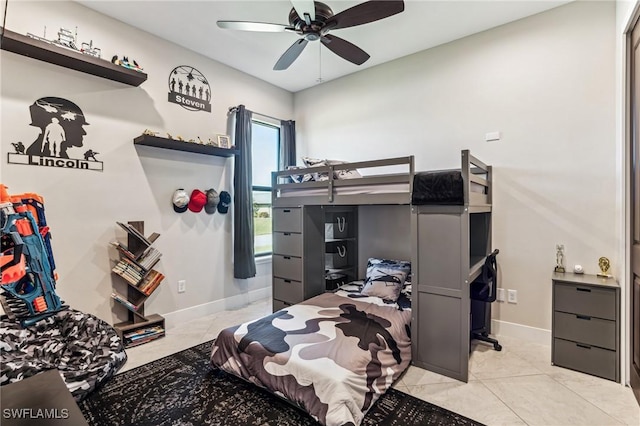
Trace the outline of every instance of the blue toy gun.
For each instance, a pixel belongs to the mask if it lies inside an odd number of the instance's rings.
[[[2,274],[0,285],[2,292],[0,299],[6,314],[11,318],[17,318],[25,327],[67,308],[62,302],[55,291],[55,275],[49,260],[48,253],[36,222],[31,213],[24,204],[7,202],[0,204],[0,222],[2,229],[2,253],[0,257],[0,263]]]

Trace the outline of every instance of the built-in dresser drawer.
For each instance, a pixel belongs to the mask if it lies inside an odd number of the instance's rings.
[[[594,317],[576,314],[570,314],[556,311],[554,314],[554,323],[555,337],[608,349],[616,350],[616,325],[615,321],[605,320]]]
[[[273,269],[273,273],[274,277],[289,279],[297,281],[302,281],[302,259],[298,257],[274,254],[272,257]]]
[[[302,209],[298,207],[296,208],[273,208],[273,230],[281,232],[301,232],[302,228]]]
[[[293,304],[302,302],[304,299],[304,295],[302,283],[297,281],[279,278],[274,277],[273,286],[273,298],[282,301]]]
[[[611,290],[588,286],[576,285],[565,283],[557,283],[554,287],[554,310],[563,312],[572,313],[605,319],[616,320],[616,292]]]
[[[291,306],[291,304],[275,299],[273,301],[273,311],[275,312],[279,310],[283,309],[289,306]]]
[[[580,343],[554,338],[554,345],[555,349],[554,358],[554,364],[612,380],[616,380],[616,352]]]
[[[289,232],[273,232],[273,254],[289,255],[301,257],[302,251],[302,234]]]

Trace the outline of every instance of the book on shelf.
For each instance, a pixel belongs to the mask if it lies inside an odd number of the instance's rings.
[[[150,247],[137,259],[137,263],[143,268],[147,270],[151,268],[157,261],[162,255],[158,250],[152,247]]]
[[[118,269],[114,267],[115,268],[111,270],[121,277],[134,286],[138,284],[140,280],[135,278],[135,277],[130,274]]]
[[[126,297],[114,291],[111,295],[112,298],[123,305],[128,309],[136,313],[139,308],[139,305],[135,305],[129,301],[128,301]]]
[[[143,280],[137,288],[145,294],[149,296],[162,281],[165,277],[163,274],[155,270],[151,270]]]
[[[135,261],[136,257],[135,254],[128,250],[128,248],[124,245],[117,241],[113,241],[109,243],[116,248],[120,253],[130,259]]]
[[[120,226],[126,231],[134,236],[141,241],[144,245],[150,246],[159,236],[159,234],[155,233],[152,234],[149,239],[148,239],[136,229],[136,228],[129,224],[125,224],[120,222],[115,222]]]
[[[158,325],[137,329],[133,331],[125,333],[123,335],[125,338],[134,340],[138,339],[143,338],[149,335],[164,332],[164,328]]]

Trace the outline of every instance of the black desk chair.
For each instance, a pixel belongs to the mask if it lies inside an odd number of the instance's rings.
[[[482,273],[472,282],[470,288],[471,310],[471,334],[470,338],[486,342],[491,343],[496,351],[501,351],[502,347],[496,339],[489,337],[491,321],[491,303],[496,300],[497,286],[497,264],[496,257],[500,250],[496,249],[487,257],[482,269]]]

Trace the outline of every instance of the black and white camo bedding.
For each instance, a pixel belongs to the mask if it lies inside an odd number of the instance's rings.
[[[292,402],[324,425],[359,425],[369,409],[409,365],[411,358],[410,326],[411,310],[394,303],[390,304],[377,297],[368,297],[342,289],[332,293],[325,293],[257,320],[223,330],[218,336],[212,348],[211,361],[213,366],[247,380]]]
[[[128,359],[121,341],[111,325],[90,314],[69,309],[57,313],[26,328],[22,327],[19,322],[10,320],[5,315],[0,320],[0,386],[25,379],[45,370],[58,369],[69,390],[77,401],[84,399],[94,388],[115,375],[118,370]]]

